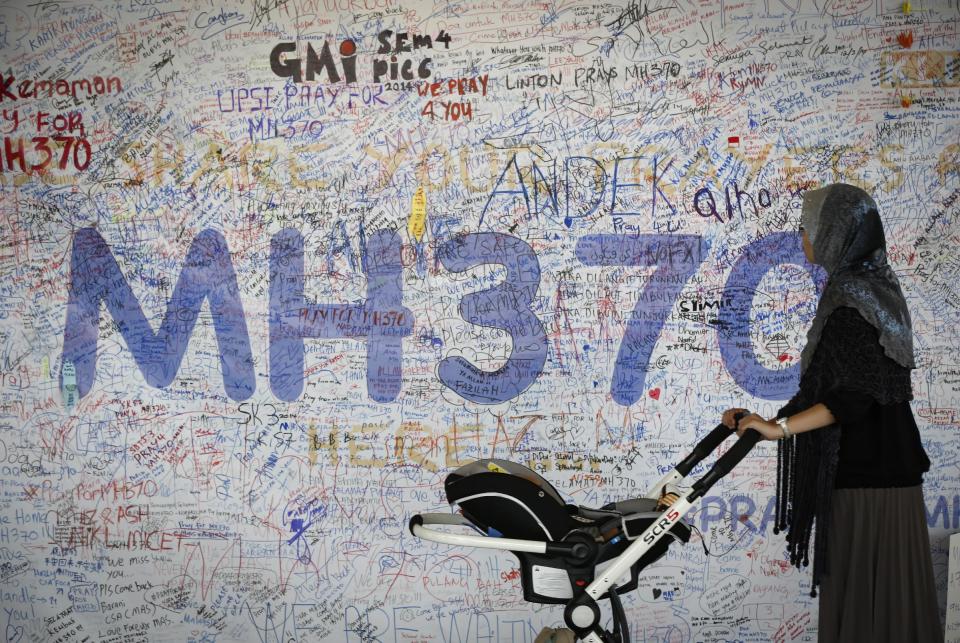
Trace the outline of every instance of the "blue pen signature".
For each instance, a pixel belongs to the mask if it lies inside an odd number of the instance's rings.
[[[219,12],[211,14],[207,12],[200,12],[194,22],[194,26],[204,30],[201,37],[204,41],[231,28],[244,23],[245,19],[245,15],[237,11],[227,11],[222,7]]]

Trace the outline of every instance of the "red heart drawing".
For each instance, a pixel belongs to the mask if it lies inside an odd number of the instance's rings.
[[[659,400],[661,390],[660,388],[656,388],[649,391],[649,396],[655,400]]]

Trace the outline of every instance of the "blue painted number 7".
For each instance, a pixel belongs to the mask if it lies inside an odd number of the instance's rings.
[[[699,235],[636,235],[600,234],[581,237],[576,246],[576,255],[583,264],[590,266],[644,266],[656,268],[638,298],[627,325],[616,359],[611,388],[613,399],[621,405],[628,406],[638,401],[643,393],[646,371],[654,348],[664,324],[685,284],[697,270],[707,250],[707,245]]]

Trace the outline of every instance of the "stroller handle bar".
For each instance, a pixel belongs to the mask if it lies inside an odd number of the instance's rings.
[[[676,470],[684,476],[688,475],[698,463],[711,453],[735,431],[722,423],[719,424],[706,436],[696,445],[688,457],[676,466]]]
[[[426,513],[413,515],[409,522],[409,530],[413,535],[423,539],[446,544],[542,554],[555,554],[578,557],[587,554],[587,546],[582,543],[539,541],[478,535],[451,533],[431,528],[426,525],[442,525],[465,526],[477,529],[464,516],[457,514]]]
[[[548,543],[544,541],[537,541],[452,533],[431,528],[426,525],[445,525],[466,526],[476,529],[466,518],[458,514],[425,513],[412,516],[409,522],[409,529],[412,534],[423,539],[446,544],[534,553],[542,554],[546,553]]]
[[[700,497],[721,478],[725,476],[738,465],[762,437],[760,433],[752,429],[748,429],[731,448],[719,458],[709,472],[693,485],[693,491],[688,497],[692,501]]]
[[[720,423],[697,444],[688,456],[651,488],[646,497],[653,499],[659,499],[662,491],[667,485],[674,484],[682,480],[704,459],[709,455],[736,430]],[[738,414],[735,418],[739,421],[743,414]]]

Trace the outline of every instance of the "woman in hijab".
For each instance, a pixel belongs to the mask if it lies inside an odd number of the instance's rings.
[[[909,403],[912,398],[910,371],[914,366],[911,319],[898,280],[887,262],[883,229],[875,201],[861,189],[841,182],[805,193],[801,217],[804,251],[809,261],[821,265],[829,275],[802,353],[800,389],[770,422],[752,413],[737,424],[738,432],[754,428],[767,439],[779,440],[776,521],[775,534],[784,529],[791,563],[797,567],[809,565],[813,537],[813,597],[819,584],[819,643],[864,641],[897,643],[942,641],[922,489],[922,474],[930,468]],[[731,409],[724,413],[723,422],[733,428],[734,414],[744,409]]]

